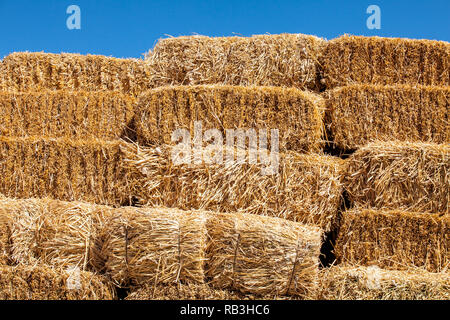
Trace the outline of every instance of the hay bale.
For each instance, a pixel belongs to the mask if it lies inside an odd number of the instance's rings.
[[[49,199],[0,199],[0,212],[3,218],[8,220],[9,225],[10,259],[14,265],[46,265],[59,268],[77,268],[84,271],[91,270],[95,262],[91,252],[96,244],[99,232],[112,214],[112,208],[79,202],[66,202]]]
[[[83,139],[97,137],[97,138],[112,139],[124,136],[130,129],[131,122],[134,115],[134,99],[118,92],[90,92],[78,91],[74,92],[62,90],[54,91],[43,90],[19,93],[7,92],[0,92],[0,107],[2,114],[0,121],[0,134],[6,136],[36,136],[78,138]]]
[[[317,299],[336,300],[450,300],[450,275],[447,273],[432,273],[421,270],[395,271],[384,270],[377,267],[345,266],[338,265],[328,269],[321,270],[320,283],[320,292]]]
[[[202,85],[200,86],[180,86],[159,88],[151,90],[140,96],[136,113],[136,130],[138,142],[142,145],[165,144],[172,144],[172,134],[175,130],[180,128],[189,130],[192,138],[194,137],[194,121],[200,121],[204,130],[215,129],[221,131],[225,143],[226,129],[255,129],[257,134],[259,129],[279,129],[279,150],[284,151],[290,149],[305,152],[317,152],[321,150],[323,125],[322,118],[324,107],[324,101],[318,95],[292,88]]]
[[[0,266],[0,300],[111,300],[115,299],[115,292],[113,287],[101,276],[88,272],[81,271],[78,273],[70,271],[58,270],[54,270],[50,268],[41,266],[37,267],[16,267]]]
[[[384,268],[394,269],[404,269],[410,267],[419,267],[432,272],[440,272],[446,270],[450,267],[450,217],[449,213],[437,214],[404,212],[400,211],[370,210],[351,210],[343,213],[340,230],[336,241],[335,252],[336,257],[340,262],[363,265],[377,265]]]
[[[446,144],[382,142],[384,143],[372,143],[358,150],[347,160],[344,186],[348,193],[350,201],[358,208],[389,209],[396,209],[404,211],[427,212],[433,212],[437,213],[448,212],[449,199],[448,192],[450,185],[449,175],[450,169],[450,146]]]
[[[160,40],[146,58],[150,68],[152,83],[156,86],[177,85],[225,84],[229,85],[294,87],[303,89],[308,88],[314,90],[318,90],[317,75],[317,66],[318,58],[325,41],[314,36],[298,34],[281,34],[277,35],[257,35],[250,37],[225,37],[211,38],[204,36],[187,36]]]
[[[127,177],[122,168],[122,154],[120,147],[122,142],[118,141],[107,142],[100,140],[88,139],[84,140],[54,139],[39,137],[33,137],[21,138],[0,136],[0,192],[9,197],[25,198],[38,197],[48,197],[60,200],[73,201],[82,201],[110,205],[120,205],[129,201],[130,194],[127,190]]]
[[[309,227],[282,219],[245,214],[231,214],[211,214],[207,222],[209,240],[206,252],[207,261],[205,274],[212,286],[219,289],[231,289],[245,293],[260,295],[293,295],[305,298],[309,297],[316,291],[321,240],[322,234],[319,228]]]
[[[415,142],[450,143],[450,127],[446,119],[449,111],[450,87],[421,86],[399,85],[394,86],[364,85],[357,84],[330,90],[327,94],[327,103],[326,122],[334,144],[338,147],[344,149],[355,149],[361,147],[370,142],[377,141],[389,141],[393,140]]]
[[[0,207],[0,265],[9,265],[10,249],[10,221],[7,216],[6,213],[3,208]],[[3,198],[0,194],[0,202],[2,202]]]
[[[342,188],[341,183],[343,160],[332,156],[308,155],[289,152],[279,154],[279,169],[275,174],[266,175],[261,172],[268,166],[262,162],[251,164],[247,161],[237,160],[231,164],[226,158],[222,164],[210,163],[205,161],[200,164],[174,164],[172,157],[172,148],[163,146],[155,148],[141,148],[135,145],[127,145],[127,149],[124,148],[127,170],[129,170],[130,184],[134,188],[132,192],[138,199],[142,205],[174,207],[186,210],[201,209],[222,212],[240,212],[279,217],[295,221],[319,226],[328,232],[335,224],[341,200]],[[202,157],[199,150],[191,153],[191,160],[198,156]]]
[[[388,85],[405,84],[415,85],[419,84],[426,85],[446,86],[450,85],[450,43],[445,41],[417,40],[394,38],[369,37],[345,35],[327,42],[320,60],[323,70],[324,82],[327,88],[331,88],[359,83]]]
[[[204,250],[206,243],[205,215],[201,212],[186,212],[178,210],[161,208],[147,209],[126,207],[115,210],[115,217],[104,227],[99,256],[104,257],[104,265],[96,268],[107,273],[118,286],[139,285],[146,282],[154,284],[172,284],[180,282],[204,283]]]
[[[24,52],[16,52],[5,57],[1,64],[2,71],[0,74],[3,84],[2,90],[21,91],[50,89],[51,90],[101,91],[112,90],[135,96],[151,87],[149,70],[145,63],[142,59],[120,59],[97,55],[86,55],[62,53],[54,54],[39,52],[34,53]]]

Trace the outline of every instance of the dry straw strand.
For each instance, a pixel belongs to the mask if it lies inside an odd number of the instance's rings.
[[[139,99],[136,114],[136,132],[138,142],[142,145],[171,144],[172,133],[177,129],[187,129],[194,138],[194,122],[199,121],[204,130],[215,129],[220,131],[225,140],[227,129],[255,129],[257,134],[260,129],[279,129],[280,151],[295,150],[302,152],[319,152],[323,146],[322,142],[324,101],[318,95],[293,88],[263,87],[250,87],[219,85],[199,85],[197,86],[172,86],[153,89],[141,95]]]
[[[399,84],[449,86],[450,82],[450,45],[447,41],[418,40],[395,38],[367,37],[344,35],[328,42],[320,58],[325,86],[329,88],[360,83],[370,84],[393,85]]]
[[[152,51],[147,54],[146,61],[150,67],[153,86],[218,84],[252,86],[275,86],[317,90],[318,59],[325,41],[319,37],[299,34],[280,34],[278,35],[257,35],[250,37],[224,37],[212,38],[204,36],[188,36],[163,39],[158,42]]]
[[[341,226],[336,243],[335,253],[339,262],[363,265],[377,265],[384,268],[395,269],[407,269],[413,267],[425,269],[431,272],[447,272],[450,266],[450,215],[378,210],[351,210],[343,213]]]
[[[338,265],[321,271],[320,282],[320,291],[317,298],[328,300],[450,300],[450,277],[448,273],[432,273],[421,270],[413,269],[401,271],[391,270],[385,270],[375,266],[367,267],[344,265]]]
[[[62,53],[54,54],[39,52],[34,53],[26,52],[16,52],[5,57],[1,64],[1,75],[3,86],[2,90],[15,91],[41,90],[46,89],[57,90],[107,91],[112,90],[135,96],[151,87],[150,82],[150,72],[143,59],[121,59],[96,55],[86,55]]]
[[[92,273],[83,271],[77,272],[62,270],[55,270],[45,266],[31,267],[17,267],[0,266],[0,299],[3,300],[112,300],[116,298],[114,289],[110,283],[103,277]]]
[[[450,128],[447,117],[449,109],[450,93],[450,87],[401,85],[389,86],[357,84],[338,88],[328,91],[326,102],[327,108],[325,121],[332,138],[334,144],[341,149],[354,149],[362,147],[371,141],[390,141],[448,143],[450,142]]]
[[[19,137],[30,136],[43,136],[57,138],[62,137],[84,139],[96,137],[110,140],[126,136],[132,130],[131,126],[134,115],[134,99],[119,92],[101,92],[67,91],[63,90],[53,91],[32,91],[19,93],[9,92],[0,92],[0,107],[4,113],[0,121],[0,133],[5,136],[15,136]]]
[[[397,209],[405,211],[444,213],[448,213],[450,181],[449,177],[450,155],[450,146],[446,144],[394,142],[374,142],[356,151],[347,161],[345,178],[343,179],[345,188],[353,205],[359,208],[388,209]]]
[[[260,172],[268,166],[264,163],[250,164],[246,159],[229,161],[225,159],[223,163],[212,163],[205,161],[201,164],[174,164],[172,157],[173,148],[164,146],[153,148],[145,148],[129,144],[123,147],[133,193],[142,205],[174,207],[186,210],[199,209],[223,212],[240,212],[279,217],[303,223],[317,225],[328,231],[335,225],[339,206],[341,202],[342,186],[341,182],[343,165],[343,160],[331,156],[307,155],[289,152],[279,154],[279,172],[272,175],[266,175]],[[197,157],[202,158],[202,151],[193,151],[191,161]],[[225,147],[223,154],[228,151]]]

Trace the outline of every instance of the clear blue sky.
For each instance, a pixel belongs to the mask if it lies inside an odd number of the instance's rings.
[[[189,1],[174,1],[130,0],[126,1],[86,0],[0,0],[0,59],[13,51],[31,51],[89,53],[120,57],[139,57],[153,47],[157,39],[170,35],[175,36],[197,34],[212,36],[229,36],[235,34],[247,36],[254,34],[300,33],[311,34],[331,39],[345,33],[360,35],[371,35],[443,40],[450,41],[450,0],[406,1],[385,0],[333,1],[316,0],[278,1],[259,0]],[[369,30],[366,26],[367,15],[366,8],[372,4],[378,5],[381,10],[381,30]],[[69,16],[66,12],[67,7],[73,4],[81,8],[81,30],[69,30],[66,26],[66,21]]]

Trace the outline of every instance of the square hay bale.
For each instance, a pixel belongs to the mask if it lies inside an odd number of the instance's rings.
[[[108,205],[120,205],[129,201],[130,194],[127,190],[127,176],[122,167],[121,141],[105,141],[93,139],[79,140],[61,139],[54,139],[42,137],[31,137],[21,138],[0,136],[0,192],[9,197],[25,198],[38,197],[49,197],[54,199],[70,201],[82,201]]]
[[[366,85],[356,84],[327,91],[327,98],[326,102],[327,108],[325,122],[330,133],[334,144],[341,149],[354,149],[362,147],[371,141],[389,141],[393,140],[415,142],[450,143],[450,128],[447,118],[449,111],[450,87],[398,85],[394,86]]]
[[[63,90],[53,91],[44,90],[18,93],[10,92],[0,92],[0,108],[3,112],[0,121],[0,134],[7,136],[43,136],[56,138],[61,137],[85,139],[95,137],[109,140],[125,136],[131,129],[131,123],[134,116],[134,99],[119,92],[100,92],[68,91]]]
[[[384,270],[374,266],[369,267],[355,266],[346,266],[338,265],[321,271],[320,282],[320,292],[317,299],[334,300],[450,300],[450,275],[447,273],[432,273],[415,269],[402,271],[390,270]]]
[[[43,266],[26,267],[20,266],[13,267],[7,266],[0,266],[0,300],[112,300],[116,298],[115,291],[112,285],[103,277],[89,272],[77,271],[56,270]]]
[[[396,38],[389,38],[354,36],[345,35],[327,42],[320,59],[325,84],[327,88],[331,88],[359,83],[389,85],[394,84],[427,85],[446,86],[450,85],[450,43],[445,41],[419,40]]]
[[[221,163],[211,163],[204,161],[199,164],[175,164],[171,147],[144,148],[129,144],[123,150],[126,155],[126,164],[134,194],[142,205],[174,207],[186,210],[199,209],[223,212],[243,212],[261,215],[274,216],[308,224],[316,225],[328,231],[334,227],[337,221],[338,209],[341,203],[342,188],[341,179],[343,171],[343,160],[333,156],[307,155],[289,152],[277,154],[279,165],[278,172],[270,175],[263,174],[262,170],[268,169],[264,161],[252,164],[245,160],[236,160],[232,162],[226,159]],[[191,160],[205,155],[201,150],[192,152]],[[223,154],[229,149],[225,148]]]
[[[115,214],[112,220],[105,225],[100,243],[98,247],[98,256],[104,257],[104,264],[97,266],[98,270],[105,272],[118,286],[139,285],[146,282],[154,284],[172,284],[180,282],[204,283],[204,268],[206,240],[205,214],[201,212],[189,212],[172,209],[156,208],[150,209],[126,207],[115,210]]]
[[[316,90],[318,89],[318,58],[325,43],[323,39],[313,36],[298,34],[280,34],[278,35],[257,35],[250,37],[222,37],[212,38],[204,36],[186,36],[174,38],[163,39],[158,42],[152,51],[148,53],[146,60],[151,70],[152,83],[156,86],[176,85],[226,84],[227,85],[292,87]]]
[[[320,229],[315,227],[310,227],[283,219],[238,213],[220,213],[210,215],[207,224],[209,240],[206,252],[206,276],[213,287],[220,289],[231,289],[245,293],[260,295],[293,295],[305,298],[310,297],[316,290],[322,233]]]
[[[0,218],[7,220],[9,225],[8,236],[10,244],[10,259],[13,265],[47,265],[52,267],[68,269],[75,268],[82,270],[92,270],[95,263],[94,258],[91,253],[97,242],[100,230],[112,214],[112,208],[79,202],[66,202],[49,199],[0,199]]]
[[[34,53],[26,52],[16,52],[5,57],[1,64],[0,84],[4,84],[2,90],[21,91],[35,90],[37,91],[45,89],[56,90],[107,91],[112,90],[135,96],[151,87],[149,70],[145,63],[142,59],[121,59],[97,55],[86,55],[62,53],[56,54],[38,52]]]
[[[449,177],[450,167],[450,145],[446,144],[394,142],[382,142],[380,143],[372,143],[358,150],[347,160],[344,186],[353,205],[360,208],[387,209],[398,209],[404,211],[429,212],[441,213],[448,212],[450,183]]]
[[[284,151],[289,149],[304,152],[319,152],[322,148],[323,119],[324,101],[320,96],[293,88],[228,86],[216,85],[200,85],[198,86],[182,86],[164,87],[151,90],[140,96],[136,113],[136,130],[138,142],[142,145],[165,144],[172,144],[172,134],[177,129],[187,129],[193,138],[195,134],[194,122],[199,121],[204,130],[216,129],[221,133],[225,144],[226,129],[254,129],[256,134],[261,135],[258,130],[265,129],[270,133],[270,129],[279,129],[279,150]]]
[[[414,213],[410,212],[377,210],[351,210],[343,213],[340,230],[336,241],[335,254],[339,262],[364,265],[377,265],[381,267],[392,269],[404,269],[410,267],[419,267],[432,272],[440,272],[446,270],[450,267],[450,214],[444,214]]]

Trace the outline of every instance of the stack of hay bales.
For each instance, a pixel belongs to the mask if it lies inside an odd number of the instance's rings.
[[[351,208],[343,213],[335,248],[336,259],[341,264],[331,269],[328,284],[323,284],[325,298],[335,295],[339,298],[360,299],[411,299],[431,298],[448,299],[444,293],[448,291],[448,277],[450,239],[449,200],[448,192],[450,188],[449,127],[447,119],[449,110],[450,86],[449,66],[450,43],[439,41],[344,36],[328,42],[321,58],[326,104],[325,120],[327,133],[333,147],[343,153],[356,151],[346,160],[343,183]],[[371,276],[365,266],[375,268],[377,276],[373,287],[368,289],[366,283]],[[410,272],[419,268],[420,274]],[[345,265],[357,266],[355,270]],[[386,270],[376,269],[374,265]]]

